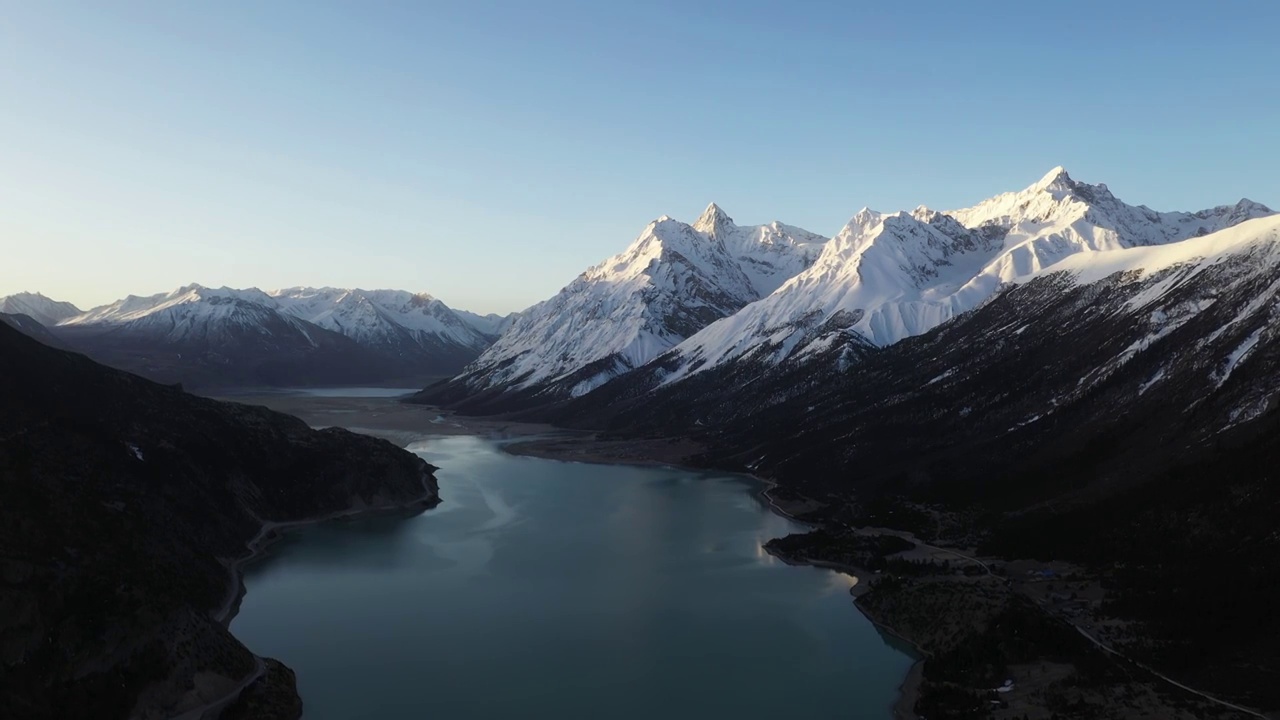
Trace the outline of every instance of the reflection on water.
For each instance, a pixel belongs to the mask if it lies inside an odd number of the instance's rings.
[[[761,550],[764,541],[802,528],[768,511],[754,496],[756,488],[739,478],[678,470],[576,464],[507,456],[477,437],[451,437],[415,443],[410,448],[438,466],[443,505],[418,517],[330,523],[290,536],[246,575],[248,592],[232,630],[256,652],[279,658],[297,670],[307,718],[580,718],[789,717],[884,718],[911,661],[849,605],[852,577],[829,571],[787,566]]]

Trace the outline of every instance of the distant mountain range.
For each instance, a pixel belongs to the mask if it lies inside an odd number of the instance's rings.
[[[59,322],[75,316],[81,314],[80,310],[71,303],[55,301],[39,293],[22,292],[10,296],[0,297],[0,313],[11,315],[24,315],[47,327],[55,325]]]
[[[27,292],[0,299],[0,313],[34,319],[44,327],[43,332],[31,327],[29,335],[50,334],[60,342],[108,364],[166,382],[182,382],[197,386],[266,385],[279,386],[399,382],[413,384],[454,373],[471,361],[497,338],[513,316],[482,315],[454,310],[429,295],[390,290],[292,288],[268,293],[255,289],[208,288],[192,284],[167,293],[144,297],[133,296],[84,312],[72,305]]]

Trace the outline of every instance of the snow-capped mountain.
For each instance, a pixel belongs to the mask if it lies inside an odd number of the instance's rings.
[[[0,313],[27,315],[38,322],[47,327],[52,326],[65,319],[81,314],[81,310],[71,303],[53,300],[39,293],[22,292],[0,298]]]
[[[159,380],[203,386],[252,384],[293,385],[340,382],[351,372],[374,381],[375,357],[348,338],[282,312],[271,298],[261,291],[188,285],[173,291],[145,297],[131,296],[60,322],[55,332],[96,360]]]
[[[123,299],[62,320],[57,326],[68,329],[79,328],[110,332],[126,329],[132,333],[144,334],[169,342],[233,342],[240,338],[242,331],[268,338],[299,334],[305,339],[309,330],[309,326],[281,315],[270,297],[258,289],[207,288],[193,283],[170,292],[143,297],[131,295]]]
[[[1258,417],[1280,398],[1280,376],[1274,372],[1280,349],[1280,215],[1272,215],[1178,242],[1071,255],[1046,269],[1005,284],[983,305],[915,338],[883,347],[867,344],[857,348],[856,369],[841,361],[849,350],[832,344],[772,365],[729,361],[675,383],[662,383],[678,358],[673,352],[567,405],[558,421],[597,422],[676,434],[744,424],[753,428],[822,427],[872,438],[879,429],[853,427],[851,417],[864,417],[872,424],[901,411],[903,427],[945,414],[1006,430],[1059,415],[1077,403],[1093,403],[1100,392],[1108,398],[1089,411],[1121,414],[1156,394],[1183,412],[1201,403],[1202,435]],[[759,421],[761,413],[802,414],[787,421]]]
[[[640,441],[662,459],[751,472],[774,481],[781,497],[809,510],[826,527],[903,527],[984,548],[984,554],[1065,559],[1119,581],[1107,596],[1139,599],[1095,607],[1093,619],[1116,617],[1138,631],[1107,639],[1118,650],[1202,688],[1233,666],[1227,697],[1250,706],[1275,663],[1268,637],[1248,635],[1275,602],[1251,603],[1254,615],[1240,622],[1235,645],[1213,645],[1211,668],[1198,670],[1185,664],[1186,627],[1223,596],[1213,587],[1182,616],[1169,618],[1167,596],[1193,596],[1203,579],[1182,580],[1191,568],[1252,599],[1276,575],[1280,541],[1274,525],[1280,487],[1275,481],[1280,431],[1280,218],[1249,202],[1189,215],[1100,207],[1098,186],[1075,186],[1071,196],[1093,193],[1094,201],[1071,221],[1028,209],[1075,205],[1059,187],[1009,203],[1000,198],[972,209],[973,216],[919,212],[886,217],[865,212],[833,243],[857,269],[851,281],[882,289],[886,280],[915,292],[938,285],[936,277],[958,267],[953,295],[992,263],[1010,263],[990,295],[966,312],[896,343],[875,345],[851,317],[846,344],[808,342],[808,352],[770,363],[723,362],[663,385],[663,374],[680,370],[680,354],[671,352],[584,395],[524,410],[526,417]],[[468,412],[505,411],[520,407],[477,395],[452,403]],[[858,338],[856,366],[840,362]],[[1244,558],[1228,569],[1223,558]]]
[[[766,297],[700,331],[674,348],[675,360],[664,358],[666,383],[741,358],[767,365],[838,345],[887,345],[926,331],[986,301],[1004,284],[1051,269],[1068,257],[1082,254],[1093,256],[1133,247],[1168,244],[1211,233],[1272,212],[1251,200],[1194,213],[1164,213],[1125,204],[1114,197],[1105,186],[1075,182],[1060,166],[1026,190],[1001,195],[970,208],[939,213],[925,208],[885,215],[865,209],[859,212],[824,249],[818,260]]]
[[[213,385],[242,384],[298,385],[322,383],[415,382],[459,370],[494,339],[481,328],[499,321],[473,321],[458,315],[434,297],[399,291],[295,288],[267,293],[257,289],[210,288],[192,284],[170,292],[144,297],[132,296],[60,321],[55,332],[99,360],[160,379]]]
[[[587,270],[554,297],[527,310],[456,381],[469,392],[497,388],[567,395],[580,395],[662,353],[715,320],[731,314],[781,285],[787,278],[811,264],[827,240],[819,235],[778,223],[740,228],[714,203],[691,225],[664,216],[650,223],[626,250]]]
[[[455,312],[439,300],[427,295],[395,290],[373,290],[326,288],[292,288],[268,293],[286,313],[349,337],[363,345],[402,356],[426,354],[456,358],[461,366],[473,359],[496,339],[497,335],[488,330],[500,324],[500,320]]]

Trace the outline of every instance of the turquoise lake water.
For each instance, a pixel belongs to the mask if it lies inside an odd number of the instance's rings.
[[[804,528],[769,511],[756,496],[760,487],[740,477],[682,470],[568,463],[506,455],[491,441],[475,437],[428,438],[408,447],[437,466],[443,504],[413,518],[379,518],[318,525],[289,535],[246,572],[247,594],[231,630],[258,654],[280,659],[296,671],[306,719],[357,718],[886,718],[912,659],[878,632],[851,604],[849,577],[825,569],[787,566],[761,550],[766,540]]]

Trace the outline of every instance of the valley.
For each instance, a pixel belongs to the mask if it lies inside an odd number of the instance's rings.
[[[620,458],[749,472],[766,479],[808,508],[802,518],[827,532],[885,526],[998,566],[1070,568],[1070,591],[1013,577],[977,581],[958,569],[923,569],[896,557],[896,572],[858,600],[861,607],[929,650],[917,713],[931,717],[1020,717],[988,709],[982,688],[1027,663],[1051,663],[1031,705],[1067,716],[1119,717],[1143,707],[1160,716],[1251,715],[1280,704],[1268,689],[1279,666],[1273,647],[1257,638],[1277,636],[1266,589],[1280,553],[1267,519],[1280,501],[1273,478],[1277,352],[1275,324],[1280,222],[1266,207],[1247,201],[1193,213],[1161,213],[1120,203],[1103,185],[1080,184],[1059,167],[1030,187],[954,213],[859,213],[810,266],[763,298],[589,387],[542,380],[485,379],[485,367],[518,367],[483,355],[457,379],[429,387],[412,399],[465,414],[550,423],[591,435],[538,440],[519,450],[551,457],[600,460],[612,451]],[[831,562],[819,536],[789,538],[788,558]],[[560,318],[581,339],[615,328],[607,317]],[[799,325],[773,318],[773,307],[793,306]],[[1021,645],[1002,634],[1011,627],[1039,639]],[[525,350],[524,363],[556,348],[554,342]],[[894,316],[920,322],[885,325]],[[945,617],[952,634],[936,634]],[[648,308],[649,294],[630,296]]]
[[[1280,132],[1280,3],[630,2],[359,2],[106,3],[56,0],[5,7],[0,228],[0,720],[614,720],[1280,720]]]
[[[850,579],[856,606],[888,637],[913,645],[919,655],[894,712],[897,717],[1001,718],[1264,717],[1280,704],[1270,680],[1280,669],[1270,586],[1280,552],[1270,521],[1280,501],[1276,483],[1280,344],[1274,321],[1280,299],[1280,216],[1249,200],[1190,213],[1164,213],[1122,203],[1103,185],[1086,185],[1057,167],[1037,183],[963,210],[880,213],[864,209],[830,239],[780,223],[740,227],[714,203],[692,225],[661,216],[621,253],[589,269],[553,297],[517,314],[484,316],[451,309],[429,296],[390,291],[295,288],[270,292],[191,286],[148,298],[133,297],[85,313],[37,294],[10,295],[3,320],[18,333],[174,384],[244,406],[263,405],[298,417],[312,427],[341,427],[404,447],[423,442],[493,442],[490,452],[624,471],[747,474],[769,485],[764,500],[796,527],[760,540],[758,550],[787,563],[834,569]],[[295,713],[292,669],[271,659],[252,658],[238,685],[205,686],[176,703],[204,702],[203,711]],[[265,530],[241,540],[255,553]],[[341,503],[307,517],[344,514]]]
[[[857,579],[849,590],[858,609],[887,632],[921,648],[925,659],[908,679],[895,711],[897,717],[1041,717],[1053,712],[1062,717],[1123,718],[1143,714],[1174,719],[1265,717],[1259,711],[1185,684],[1121,650],[1144,636],[1142,626],[1110,615],[1108,581],[1094,569],[1061,561],[983,554],[955,533],[974,524],[934,506],[899,506],[880,519],[891,523],[897,513],[928,513],[929,523],[899,517],[919,533],[950,538],[939,546],[907,530],[858,525],[834,496],[826,501],[804,496],[783,485],[774,485],[762,495],[775,512],[819,530],[768,539],[763,548],[787,563],[830,568]],[[401,403],[395,398],[332,398],[278,394],[252,398],[321,426],[337,422],[360,431],[407,443],[424,433],[438,437],[482,437],[500,441],[504,452],[607,466],[613,463],[666,467],[692,461],[706,448],[659,440],[598,440],[593,434],[497,418],[457,416],[434,407]],[[1008,679],[1012,687],[994,692]]]

